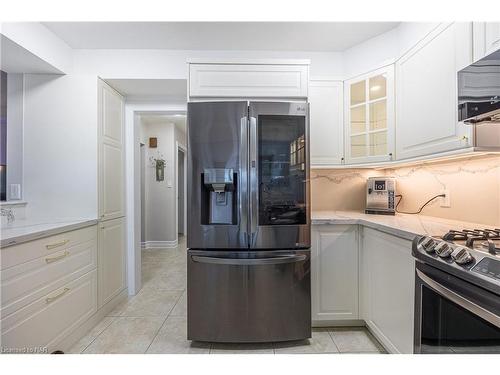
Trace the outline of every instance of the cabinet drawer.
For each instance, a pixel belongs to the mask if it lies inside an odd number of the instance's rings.
[[[2,316],[6,316],[46,294],[50,291],[60,287],[72,280],[96,268],[97,262],[97,241],[95,238],[88,241],[74,246],[64,250],[11,267],[2,271],[1,279],[2,283],[1,288],[2,294],[1,298],[2,308],[1,307]]]
[[[301,98],[307,97],[308,83],[308,69],[307,65],[227,64],[190,64],[189,70],[189,96],[194,97],[278,97]]]
[[[58,343],[62,338],[97,311],[97,274],[94,270],[58,289],[54,290],[16,312],[2,319],[2,348],[7,349],[20,348],[47,347],[49,352],[55,350]]]
[[[1,249],[2,262],[1,263],[1,269],[3,270],[13,266],[39,258],[50,254],[54,254],[62,251],[81,243],[89,241],[97,237],[96,225],[48,237]]]

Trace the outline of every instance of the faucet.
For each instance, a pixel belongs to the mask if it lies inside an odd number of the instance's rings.
[[[0,211],[1,211],[0,216],[6,216],[8,224],[12,224],[10,223],[14,222],[15,218],[12,208],[1,208]]]

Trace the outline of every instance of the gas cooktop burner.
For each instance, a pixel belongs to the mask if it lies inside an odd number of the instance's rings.
[[[500,229],[475,229],[473,230],[452,230],[440,237],[420,236],[414,239],[412,249],[412,253],[417,259],[460,277],[464,278],[483,287],[489,288],[498,292],[500,285]]]
[[[451,230],[442,237],[443,240],[457,244],[464,245],[469,248],[481,251],[488,251],[491,255],[496,255],[500,253],[500,229],[479,229],[469,230],[465,229],[461,231]]]

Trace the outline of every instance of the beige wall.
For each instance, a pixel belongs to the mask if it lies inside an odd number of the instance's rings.
[[[366,178],[370,176],[383,175],[394,176],[397,180],[397,193],[403,195],[403,200],[398,208],[403,211],[415,211],[432,196],[439,194],[444,187],[450,191],[450,199],[451,207],[447,208],[440,207],[438,199],[430,204],[422,211],[423,215],[481,223],[491,225],[500,226],[500,156],[477,159],[467,159],[415,166],[382,171],[372,170],[311,170],[312,210],[363,210],[365,206],[365,190]]]

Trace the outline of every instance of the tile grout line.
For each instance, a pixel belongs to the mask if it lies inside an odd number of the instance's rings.
[[[156,332],[152,339],[150,343],[144,352],[145,355],[149,349],[161,330],[162,329],[171,313],[179,301],[182,296],[184,292],[182,292],[178,298],[175,304],[173,304],[173,305],[167,314],[164,320],[157,331]]]
[[[88,345],[87,345],[81,350],[79,354],[84,354],[84,352],[99,336],[111,326],[116,319],[118,317],[111,317],[112,319],[110,323],[103,329],[90,341]],[[96,324],[92,329],[100,323],[100,322]],[[105,316],[103,319],[105,318],[109,316]],[[90,334],[90,331],[89,332]]]
[[[331,331],[329,330],[327,330],[328,333],[331,339],[338,351],[338,353],[342,353],[333,336]]]

